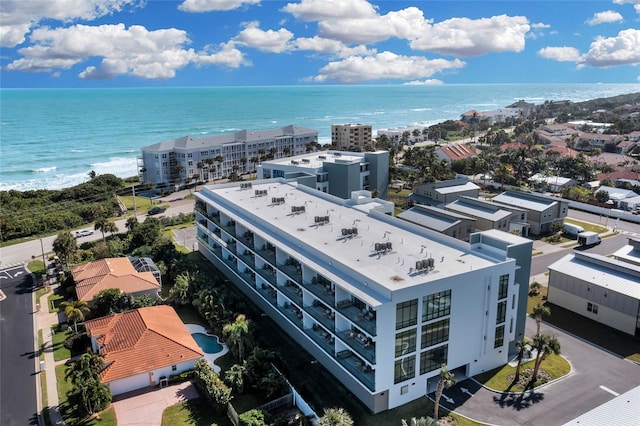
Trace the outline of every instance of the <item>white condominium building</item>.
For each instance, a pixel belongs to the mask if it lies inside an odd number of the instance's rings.
[[[290,125],[281,128],[262,130],[244,130],[233,133],[202,137],[185,136],[172,140],[157,143],[142,148],[142,154],[138,159],[138,166],[142,181],[146,183],[160,184],[179,183],[189,181],[196,175],[203,181],[229,176],[233,173],[239,174],[255,171],[256,165],[266,158],[279,158],[306,153],[313,142],[317,144],[318,132],[312,129]]]
[[[493,230],[472,234],[469,244],[392,217],[392,203],[371,198],[369,191],[356,191],[346,200],[282,179],[208,186],[196,194],[196,224],[200,251],[286,332],[307,350],[374,413],[400,406],[435,390],[442,363],[458,376],[471,376],[505,364],[515,340],[523,337],[532,242],[511,234]]]

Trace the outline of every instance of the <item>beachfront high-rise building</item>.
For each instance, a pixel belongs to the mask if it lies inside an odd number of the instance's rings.
[[[340,125],[331,125],[331,142],[334,147],[339,150],[356,151],[364,151],[372,145],[372,126],[364,124],[340,124]]]
[[[388,191],[389,179],[389,151],[364,152],[322,151],[286,158],[266,161],[257,167],[257,179],[263,179],[283,177],[288,179],[293,178],[299,183],[342,198],[350,198],[352,192],[359,190],[368,190],[381,198],[386,199]]]
[[[138,159],[138,168],[143,182],[157,185],[178,184],[191,181],[195,175],[204,181],[230,176],[234,173],[239,174],[255,171],[256,165],[266,158],[278,158],[305,153],[310,145],[318,142],[318,131],[312,129],[291,125],[279,128],[262,130],[244,130],[233,133],[202,137],[185,136],[172,140],[157,143],[142,148],[142,154]]]
[[[238,182],[204,187],[196,196],[195,214],[200,252],[225,274],[228,278],[374,413],[400,406],[435,390],[442,364],[459,377],[467,377],[504,365],[515,350],[514,342],[523,337],[531,260],[532,242],[512,234],[493,230],[472,234],[468,243],[448,237],[394,217],[392,203],[370,197],[370,191],[356,191],[348,201],[281,178],[247,183]]]

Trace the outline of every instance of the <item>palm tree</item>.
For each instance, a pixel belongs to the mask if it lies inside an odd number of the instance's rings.
[[[551,311],[549,307],[538,303],[536,307],[533,308],[532,313],[534,315],[536,322],[537,327],[537,331],[536,334],[540,334],[540,328],[541,322],[543,317],[549,316],[551,313]]]
[[[84,321],[84,314],[89,312],[90,310],[87,302],[79,300],[74,301],[70,302],[65,301],[60,304],[64,308],[64,312],[68,320],[72,321],[74,325],[75,333],[78,334],[77,327],[77,321]]]
[[[74,361],[68,364],[65,370],[65,380],[71,381],[73,388],[67,392],[67,396],[72,405],[76,404],[85,412],[89,414],[99,411],[107,407],[111,401],[112,397],[111,393],[108,387],[100,383],[100,373],[104,367],[104,363],[101,355],[87,352]]]
[[[536,350],[536,355],[533,374],[531,379],[530,386],[533,387],[536,381],[540,365],[549,355],[554,354],[559,355],[561,347],[559,341],[554,337],[540,334],[536,334],[533,339],[533,349]]]
[[[317,426],[351,426],[354,424],[353,420],[347,411],[343,408],[330,408],[325,410],[324,415],[316,422]]]
[[[204,161],[207,166],[205,166],[209,169],[207,175],[207,181],[211,175],[211,169],[214,162],[215,161],[211,158],[208,158],[204,160]]]
[[[433,418],[429,417],[423,417],[417,418],[413,417],[415,418],[411,418],[410,423],[409,423],[404,419],[401,420],[402,424],[402,426],[437,426],[437,423]]]
[[[103,241],[105,241],[105,233],[110,232],[108,233],[114,234],[112,233],[118,232],[118,229],[114,222],[113,222],[108,219],[104,218],[100,218],[95,221],[94,229],[100,231],[102,234]]]
[[[244,314],[241,314],[236,317],[235,322],[227,324],[223,327],[223,333],[231,346],[237,349],[238,357],[239,361],[244,361],[244,347],[245,341],[249,332],[249,322]]]
[[[77,250],[77,241],[69,231],[61,231],[58,235],[54,241],[52,247],[54,252],[61,260],[64,264],[68,264],[73,255]]]
[[[125,225],[126,229],[130,232],[133,232],[139,223],[136,217],[132,216],[126,219]]]
[[[174,302],[180,305],[187,305],[189,302],[189,291],[192,278],[189,272],[185,272],[180,274],[176,277],[174,286],[169,290],[169,300]]]
[[[526,353],[527,353],[529,341],[525,338],[522,339],[517,341],[516,340],[515,344],[518,349],[518,353],[516,357],[517,361],[517,364],[513,382],[516,383],[520,380],[520,370]]]
[[[245,156],[244,156],[240,158],[240,162],[242,165],[242,169],[243,169],[242,173],[246,173],[246,164],[248,160]]]
[[[222,155],[217,155],[214,159],[218,164],[218,172],[219,170],[222,174],[224,171],[222,165],[225,159],[224,158]]]
[[[97,173],[93,170],[91,170],[88,174],[89,178],[94,180],[97,175]]]
[[[438,383],[435,395],[434,408],[434,419],[437,423],[439,411],[439,403],[444,389],[447,389],[456,384],[456,380],[454,374],[448,371],[445,364],[442,364],[440,372],[440,379]]]
[[[99,378],[100,373],[104,367],[103,355],[87,352],[76,359],[68,363],[65,369],[65,380],[69,381],[74,385],[92,378]]]
[[[228,369],[225,374],[225,380],[241,394],[243,393],[244,379],[246,372],[246,363],[241,364],[235,364]]]
[[[250,162],[252,163],[252,167],[254,172],[256,171],[255,166],[258,162],[259,164],[259,157],[257,156],[253,156],[252,158],[251,156]]]

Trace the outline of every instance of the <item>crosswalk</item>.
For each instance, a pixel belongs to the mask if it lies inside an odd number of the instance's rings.
[[[15,262],[8,264],[0,263],[0,271],[12,269],[17,267],[21,267],[24,266],[24,262]]]
[[[618,231],[620,234],[630,236],[635,238],[640,239],[640,233],[636,232],[629,231],[625,230],[618,230]]]

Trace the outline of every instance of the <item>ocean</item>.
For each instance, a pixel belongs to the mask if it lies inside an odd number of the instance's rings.
[[[314,86],[85,89],[0,89],[0,190],[60,189],[86,181],[91,170],[99,174],[111,173],[121,177],[137,175],[137,159],[143,146],[187,135],[200,136],[219,134],[241,130],[274,128],[292,124],[318,130],[320,143],[330,143],[330,124],[357,123],[371,124],[375,135],[376,130],[411,125],[428,125],[449,119],[458,119],[461,114],[471,109],[483,111],[504,107],[520,99],[540,105],[546,100],[570,100],[574,102],[640,91],[640,84],[494,84],[490,85],[437,85],[427,86],[405,85]]]

